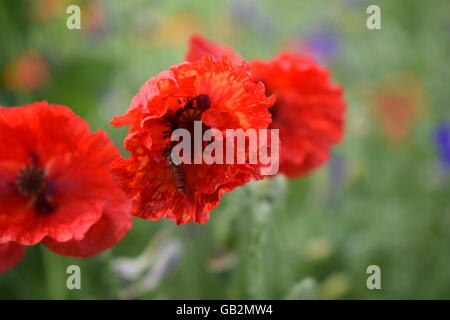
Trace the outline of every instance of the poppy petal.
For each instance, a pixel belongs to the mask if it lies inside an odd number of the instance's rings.
[[[14,242],[7,242],[9,243],[0,244],[0,273],[6,271],[14,266],[23,259],[25,252],[25,247]]]
[[[56,253],[67,256],[80,257],[90,257],[110,248],[122,239],[131,227],[132,223],[130,212],[131,206],[127,198],[122,194],[118,194],[116,199],[111,201],[106,204],[101,219],[88,230],[82,240],[72,240],[64,242],[59,242],[47,236],[42,242],[51,250]]]
[[[238,63],[242,61],[242,59],[237,52],[236,52],[231,48],[227,46],[218,44],[208,40],[199,35],[194,35],[190,38],[189,45],[189,49],[185,57],[186,61],[193,62],[200,60],[204,56],[209,54],[213,56],[217,60],[221,60],[222,56],[226,56],[234,63]]]

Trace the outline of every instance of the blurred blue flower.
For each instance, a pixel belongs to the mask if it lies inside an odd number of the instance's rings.
[[[437,125],[434,131],[434,141],[439,157],[440,163],[446,170],[450,170],[450,123],[447,122]]]

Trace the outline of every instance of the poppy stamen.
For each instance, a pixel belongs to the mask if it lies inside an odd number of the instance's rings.
[[[182,107],[175,112],[170,110],[162,121],[163,124],[167,126],[170,130],[163,131],[163,138],[170,138],[173,131],[179,128],[187,129],[193,133],[194,127],[194,122],[200,120],[203,113],[205,111],[210,107],[211,103],[209,96],[205,95],[201,95],[189,100],[179,100],[179,104],[185,103]],[[168,167],[171,169],[175,184],[180,194],[185,195],[189,189],[189,186],[182,167],[173,163],[170,156],[173,145],[171,142],[162,154],[167,160]],[[203,131],[207,129],[203,124]]]
[[[46,192],[46,187],[47,183],[44,171],[43,169],[32,165],[30,165],[21,170],[18,175],[16,181],[17,188],[19,192],[28,197],[30,197],[37,213],[42,214],[53,212],[57,208],[52,202],[50,198]]]
[[[19,191],[23,194],[27,196],[31,196],[36,195],[40,193],[44,190],[46,182],[44,173],[43,169],[33,166],[28,166],[20,171],[16,181]]]

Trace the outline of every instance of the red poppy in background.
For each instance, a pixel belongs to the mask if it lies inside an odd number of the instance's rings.
[[[272,118],[268,110],[275,100],[265,96],[264,84],[254,82],[249,78],[250,66],[246,63],[232,64],[227,57],[217,60],[208,55],[193,63],[183,63],[172,67],[147,81],[134,98],[128,111],[123,115],[115,117],[111,123],[115,126],[130,125],[131,128],[125,140],[125,148],[131,152],[130,159],[119,159],[113,163],[113,172],[118,178],[120,185],[133,200],[133,214],[141,218],[155,220],[167,218],[181,225],[189,222],[204,223],[209,217],[210,211],[216,207],[222,195],[254,179],[262,179],[259,165],[241,164],[181,164],[175,172],[166,155],[172,148],[170,137],[174,129],[181,128],[191,130],[194,121],[201,120],[204,127],[214,128],[219,130],[232,129],[267,128]]]
[[[31,105],[8,108],[0,108],[0,184],[0,272],[6,270],[22,259],[26,246],[31,246],[41,242],[57,254],[79,257],[89,257],[109,248],[120,240],[131,227],[130,204],[123,192],[116,186],[109,169],[112,160],[119,156],[119,152],[103,131],[91,133],[86,121],[75,115],[68,107],[57,105],[50,105],[45,102],[37,102]]]
[[[35,51],[26,51],[17,58],[8,64],[5,69],[4,75],[3,75],[5,86],[8,90],[25,92],[27,93],[32,92],[41,88],[48,82],[50,76],[48,64],[40,53]]]
[[[388,141],[397,144],[405,143],[410,137],[414,127],[414,122],[420,117],[425,99],[423,87],[417,75],[411,72],[400,72],[398,73],[390,74],[388,78],[381,80],[374,88],[367,98],[369,99],[368,104],[371,108],[371,111],[376,119],[382,132],[388,139]]]
[[[255,60],[251,61],[252,80],[264,82],[268,94],[276,95],[276,102],[270,109],[273,119],[270,129],[279,129],[281,146],[280,151],[280,171],[292,178],[301,176],[313,170],[328,161],[331,147],[342,139],[345,104],[341,87],[331,84],[327,69],[319,66],[311,59],[298,55],[286,53],[281,53],[276,58],[269,60]],[[212,54],[216,60],[225,55],[234,61],[239,60],[239,55],[230,48],[222,45],[218,45],[195,34],[191,39],[186,59],[191,62],[196,61],[206,54]]]

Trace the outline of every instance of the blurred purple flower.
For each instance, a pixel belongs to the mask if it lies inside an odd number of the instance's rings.
[[[434,131],[434,142],[439,156],[439,160],[441,164],[446,170],[450,170],[450,123],[446,122],[437,125]]]
[[[232,2],[231,11],[232,15],[236,21],[245,25],[250,28],[255,32],[262,34],[269,33],[273,31],[273,26],[271,18],[269,14],[265,11],[263,7],[259,5],[256,1],[252,0],[235,0]]]
[[[337,57],[340,51],[340,40],[339,35],[335,28],[331,26],[325,26],[319,28],[311,33],[306,39],[305,43],[307,52],[312,55],[312,57],[322,62],[326,62],[332,60]]]
[[[349,7],[357,9],[364,8],[368,6],[369,5],[369,1],[367,0],[342,0],[343,3]]]
[[[330,206],[335,206],[339,205],[342,194],[343,189],[348,177],[348,165],[344,157],[334,154],[333,154],[330,162],[328,167],[329,173],[329,181],[327,193],[327,201]]]

